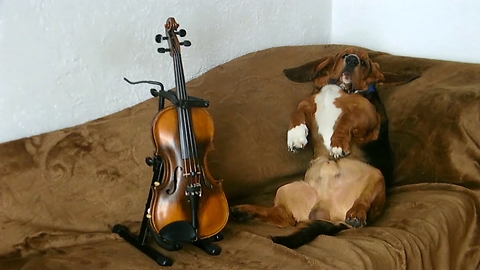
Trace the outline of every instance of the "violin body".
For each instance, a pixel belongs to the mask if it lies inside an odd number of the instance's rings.
[[[163,158],[164,168],[163,178],[158,186],[153,186],[153,196],[150,207],[151,211],[151,227],[157,232],[170,223],[177,221],[185,221],[192,222],[191,205],[188,198],[185,194],[186,187],[191,181],[191,176],[184,176],[185,170],[192,166],[197,166],[201,167],[202,174],[196,176],[201,184],[201,194],[198,205],[198,229],[197,236],[201,239],[212,237],[221,231],[227,223],[229,210],[227,200],[223,190],[222,181],[213,179],[208,170],[206,162],[208,153],[213,149],[214,123],[209,113],[203,108],[190,108],[190,113],[198,154],[198,158],[193,165],[191,161],[182,160],[178,114],[177,108],[171,106],[164,109],[157,114],[152,123],[152,133],[155,146],[155,155]]]

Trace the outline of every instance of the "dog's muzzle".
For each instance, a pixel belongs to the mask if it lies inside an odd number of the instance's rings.
[[[348,55],[345,59],[345,62],[347,66],[354,67],[358,66],[359,62],[360,62],[358,56],[354,54],[352,54]]]

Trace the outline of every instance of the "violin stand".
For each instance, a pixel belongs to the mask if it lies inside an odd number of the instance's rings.
[[[186,221],[177,221],[170,224],[161,229],[158,234],[151,228],[149,218],[149,209],[152,198],[152,188],[150,188],[138,236],[129,231],[124,225],[119,224],[113,225],[112,232],[117,234],[129,243],[162,266],[169,266],[173,265],[173,260],[147,245],[148,236],[153,236],[155,243],[162,248],[169,251],[176,251],[183,248],[182,242],[189,242],[195,246],[203,250],[210,255],[219,255],[221,252],[221,247],[212,243],[224,239],[221,233],[207,239],[195,240],[190,239],[196,239],[196,232],[192,225]],[[166,98],[172,102],[175,106],[185,106],[185,102],[192,107],[208,107],[208,101],[193,97],[188,97],[187,101],[180,102],[177,98],[175,92],[171,90],[165,92],[161,83],[148,81],[136,82],[139,83],[154,83],[161,86],[162,90],[150,89],[152,96],[159,98],[158,107],[158,112],[164,108],[164,99]],[[152,166],[153,172],[152,181],[150,187],[153,187],[155,182],[161,182],[164,171],[164,167],[163,160],[157,156],[153,158],[147,156],[146,160],[147,166]],[[128,83],[135,84],[129,81],[125,79]]]

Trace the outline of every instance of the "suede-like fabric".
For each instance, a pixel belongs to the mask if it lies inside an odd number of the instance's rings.
[[[224,230],[225,239],[218,243],[224,249],[219,256],[210,256],[189,244],[177,252],[160,251],[174,259],[174,269],[480,269],[480,126],[480,65],[395,56],[372,51],[371,58],[379,63],[383,71],[395,73],[419,73],[421,77],[409,83],[395,86],[380,86],[378,90],[387,112],[390,126],[390,138],[395,157],[394,187],[388,192],[386,210],[381,219],[365,228],[344,231],[335,237],[322,236],[294,251],[272,243],[267,236],[290,233],[294,228],[283,229],[257,222],[245,224],[229,222]],[[157,100],[151,99],[120,112],[79,126],[0,144],[0,269],[159,269],[158,265],[109,230],[117,223],[125,224],[134,231],[139,229],[152,175],[151,168],[145,164],[145,157],[152,155],[151,122],[156,112]],[[210,100],[209,111],[215,123],[214,151],[209,156],[209,168],[214,177],[224,179],[223,185],[230,204],[243,202],[271,205],[276,188],[286,182],[301,179],[311,157],[310,148],[295,154],[287,151],[286,138],[289,117],[300,101],[313,90],[312,84],[291,82],[283,76],[282,71],[337,52],[346,46],[340,45],[316,45],[273,48],[249,54],[220,65],[188,83],[188,94]]]

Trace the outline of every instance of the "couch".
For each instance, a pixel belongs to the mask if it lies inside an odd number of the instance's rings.
[[[394,177],[388,192],[385,212],[379,220],[365,228],[346,230],[334,237],[320,236],[309,244],[293,250],[272,243],[268,236],[291,233],[295,228],[280,228],[260,222],[240,223],[229,221],[223,231],[224,238],[219,244],[223,253],[212,257],[191,244],[178,251],[159,251],[175,260],[171,269],[470,269],[480,269],[480,65],[398,56],[370,50],[371,58],[380,64],[383,71],[397,74],[418,73],[421,77],[409,83],[393,86],[379,86],[378,91],[387,112],[395,164]],[[157,109],[157,100],[153,98],[120,112],[77,126],[0,144],[0,270],[19,269],[157,269],[162,268],[110,230],[118,222],[138,233],[153,171],[145,163],[145,158],[153,154],[150,126]],[[287,151],[286,136],[289,116],[299,102],[312,91],[312,84],[290,82],[281,71],[342,50],[345,45],[312,45],[272,48],[248,54],[220,65],[187,83],[188,94],[210,100],[209,111],[215,122],[214,150],[209,157],[209,169],[215,178],[224,180],[223,185],[230,205],[241,203],[271,204],[276,189],[281,185],[301,178],[312,155],[308,148],[298,153]]]

